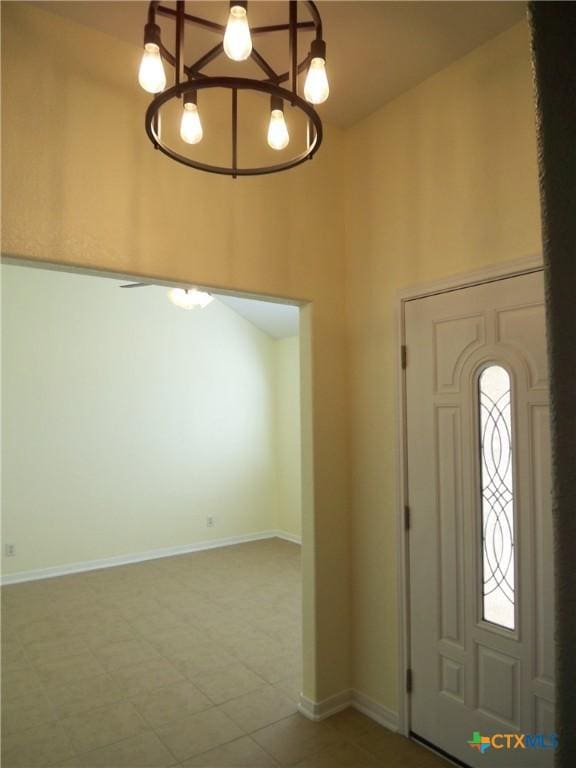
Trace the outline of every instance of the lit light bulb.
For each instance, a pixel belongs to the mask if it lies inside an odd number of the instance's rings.
[[[139,70],[139,85],[146,91],[154,94],[163,91],[166,85],[166,78],[159,47],[156,43],[149,42],[145,44],[144,51]]]
[[[326,71],[326,43],[321,39],[316,39],[312,41],[310,53],[310,63],[304,87],[304,94],[305,98],[309,103],[316,104],[321,104],[329,97],[329,86]]]
[[[252,41],[247,16],[247,11],[245,6],[232,1],[223,43],[224,51],[229,58],[235,61],[242,61],[247,59],[250,55],[252,51]]]
[[[329,97],[329,85],[326,73],[325,60],[318,57],[311,60],[304,87],[304,94],[307,101],[313,104],[321,104]]]
[[[173,304],[182,309],[191,310],[197,308],[204,308],[212,302],[213,298],[210,294],[194,288],[189,289],[173,288],[168,293],[169,299]]]
[[[183,141],[189,144],[197,144],[203,139],[203,131],[197,105],[192,102],[184,103],[180,129],[180,136]]]
[[[289,132],[285,121],[283,109],[283,103],[281,99],[276,97],[272,97],[271,102],[271,112],[267,138],[268,143],[271,148],[275,150],[282,150],[289,144]]]

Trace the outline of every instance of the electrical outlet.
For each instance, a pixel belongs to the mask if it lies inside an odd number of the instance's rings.
[[[5,551],[6,557],[12,557],[16,555],[16,549],[14,544],[6,544],[5,547]]]
[[[208,515],[206,519],[206,523],[207,527],[214,527],[215,525],[215,523],[213,515]]]

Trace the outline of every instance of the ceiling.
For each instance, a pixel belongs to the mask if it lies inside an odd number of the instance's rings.
[[[295,306],[267,301],[255,300],[229,296],[215,295],[216,299],[226,305],[270,336],[277,339],[286,338],[298,335],[299,331],[299,309]]]
[[[272,338],[277,339],[288,338],[299,335],[299,308],[294,305],[265,300],[251,299],[218,293],[211,290],[214,299],[223,304]],[[167,288],[148,283],[131,283],[125,280],[105,278],[115,288],[129,285],[133,285],[136,290],[147,288],[146,294],[155,297],[162,296],[162,300],[166,300]]]
[[[519,21],[525,15],[525,2],[476,2],[464,0],[445,2],[425,1],[379,2],[320,0],[317,4],[321,12],[328,49],[327,66],[331,87],[331,97],[318,109],[323,119],[341,127],[348,127],[465,54]],[[45,9],[117,37],[140,47],[148,2],[139,2],[78,0],[70,2],[46,1],[34,3]],[[249,17],[252,24],[267,24],[285,20],[286,3],[250,0]],[[258,49],[277,70],[281,70],[288,44],[283,32],[258,39]],[[188,0],[187,11],[225,24],[228,2]],[[230,74],[230,65],[247,76],[255,75],[252,62],[232,63],[218,59],[206,73]],[[187,42],[202,51],[214,46],[214,35],[209,32],[198,32],[204,38]],[[302,57],[309,42],[301,35]]]

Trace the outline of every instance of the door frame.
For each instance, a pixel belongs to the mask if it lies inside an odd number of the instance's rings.
[[[408,737],[411,729],[410,695],[408,689],[408,671],[410,667],[410,615],[409,538],[407,525],[408,475],[406,419],[407,414],[406,371],[405,361],[409,363],[409,349],[405,360],[406,329],[405,324],[405,310],[407,302],[457,290],[544,270],[542,255],[538,254],[491,266],[471,272],[457,274],[440,280],[408,287],[397,292],[395,306],[396,336],[395,340],[396,392],[395,426],[396,440],[396,520],[397,542],[398,664],[398,732]]]

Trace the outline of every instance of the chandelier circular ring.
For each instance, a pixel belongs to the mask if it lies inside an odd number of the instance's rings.
[[[313,156],[321,144],[323,133],[321,120],[315,109],[302,98],[285,89],[268,82],[244,78],[212,77],[194,81],[194,88],[199,91],[204,89],[217,88],[231,90],[234,98],[234,92],[240,90],[252,90],[267,93],[292,103],[306,114],[314,127],[313,137],[307,150],[284,162],[269,166],[247,168],[210,165],[192,159],[179,153],[162,142],[156,131],[157,122],[155,118],[164,104],[185,94],[190,87],[189,83],[181,83],[163,92],[152,101],[147,110],[145,120],[147,133],[154,146],[179,163],[204,171],[223,175],[244,176],[269,174],[295,167]]]
[[[226,49],[226,39],[213,47],[191,64],[184,63],[184,35],[186,25],[201,27],[217,34],[227,34],[227,27],[216,22],[186,13],[184,0],[177,0],[175,9],[157,1],[149,3],[148,20],[144,30],[145,53],[141,67],[140,84],[154,96],[146,111],[145,124],[146,133],[154,146],[175,161],[201,171],[235,177],[269,174],[290,169],[313,157],[321,144],[323,136],[322,122],[314,104],[321,101],[311,103],[305,88],[305,99],[298,92],[298,76],[306,70],[310,73],[313,63],[319,60],[324,65],[326,47],[322,37],[322,21],[315,3],[304,0],[289,0],[288,22],[251,28],[250,32],[255,37],[287,31],[289,40],[288,66],[285,72],[277,73],[255,47],[250,47],[249,57],[262,71],[265,77],[260,80],[255,78],[205,75],[201,70],[222,54],[230,55]],[[283,104],[289,104],[304,114],[307,125],[307,138],[305,150],[271,165],[244,167],[238,164],[238,91],[249,91],[271,95],[271,114],[280,109],[283,123]],[[211,88],[231,91],[230,120],[230,165],[212,165],[184,154],[162,138],[160,114],[162,107],[172,100],[183,100],[185,110],[189,106],[198,113],[197,93]],[[174,68],[174,85],[165,89],[166,79],[160,63],[163,83],[154,91],[146,86],[142,79],[142,68],[150,49],[159,61],[163,60]],[[168,18],[175,22],[174,54],[165,46],[161,39],[162,31],[156,22],[156,15]],[[310,51],[301,61],[297,60],[299,30],[313,33]],[[231,15],[237,7],[246,9],[248,3],[235,0],[230,3]],[[303,21],[298,19],[299,5],[306,6],[308,19]],[[326,80],[326,91],[322,101],[328,96],[328,85]],[[286,136],[285,147],[289,140],[285,124]]]

